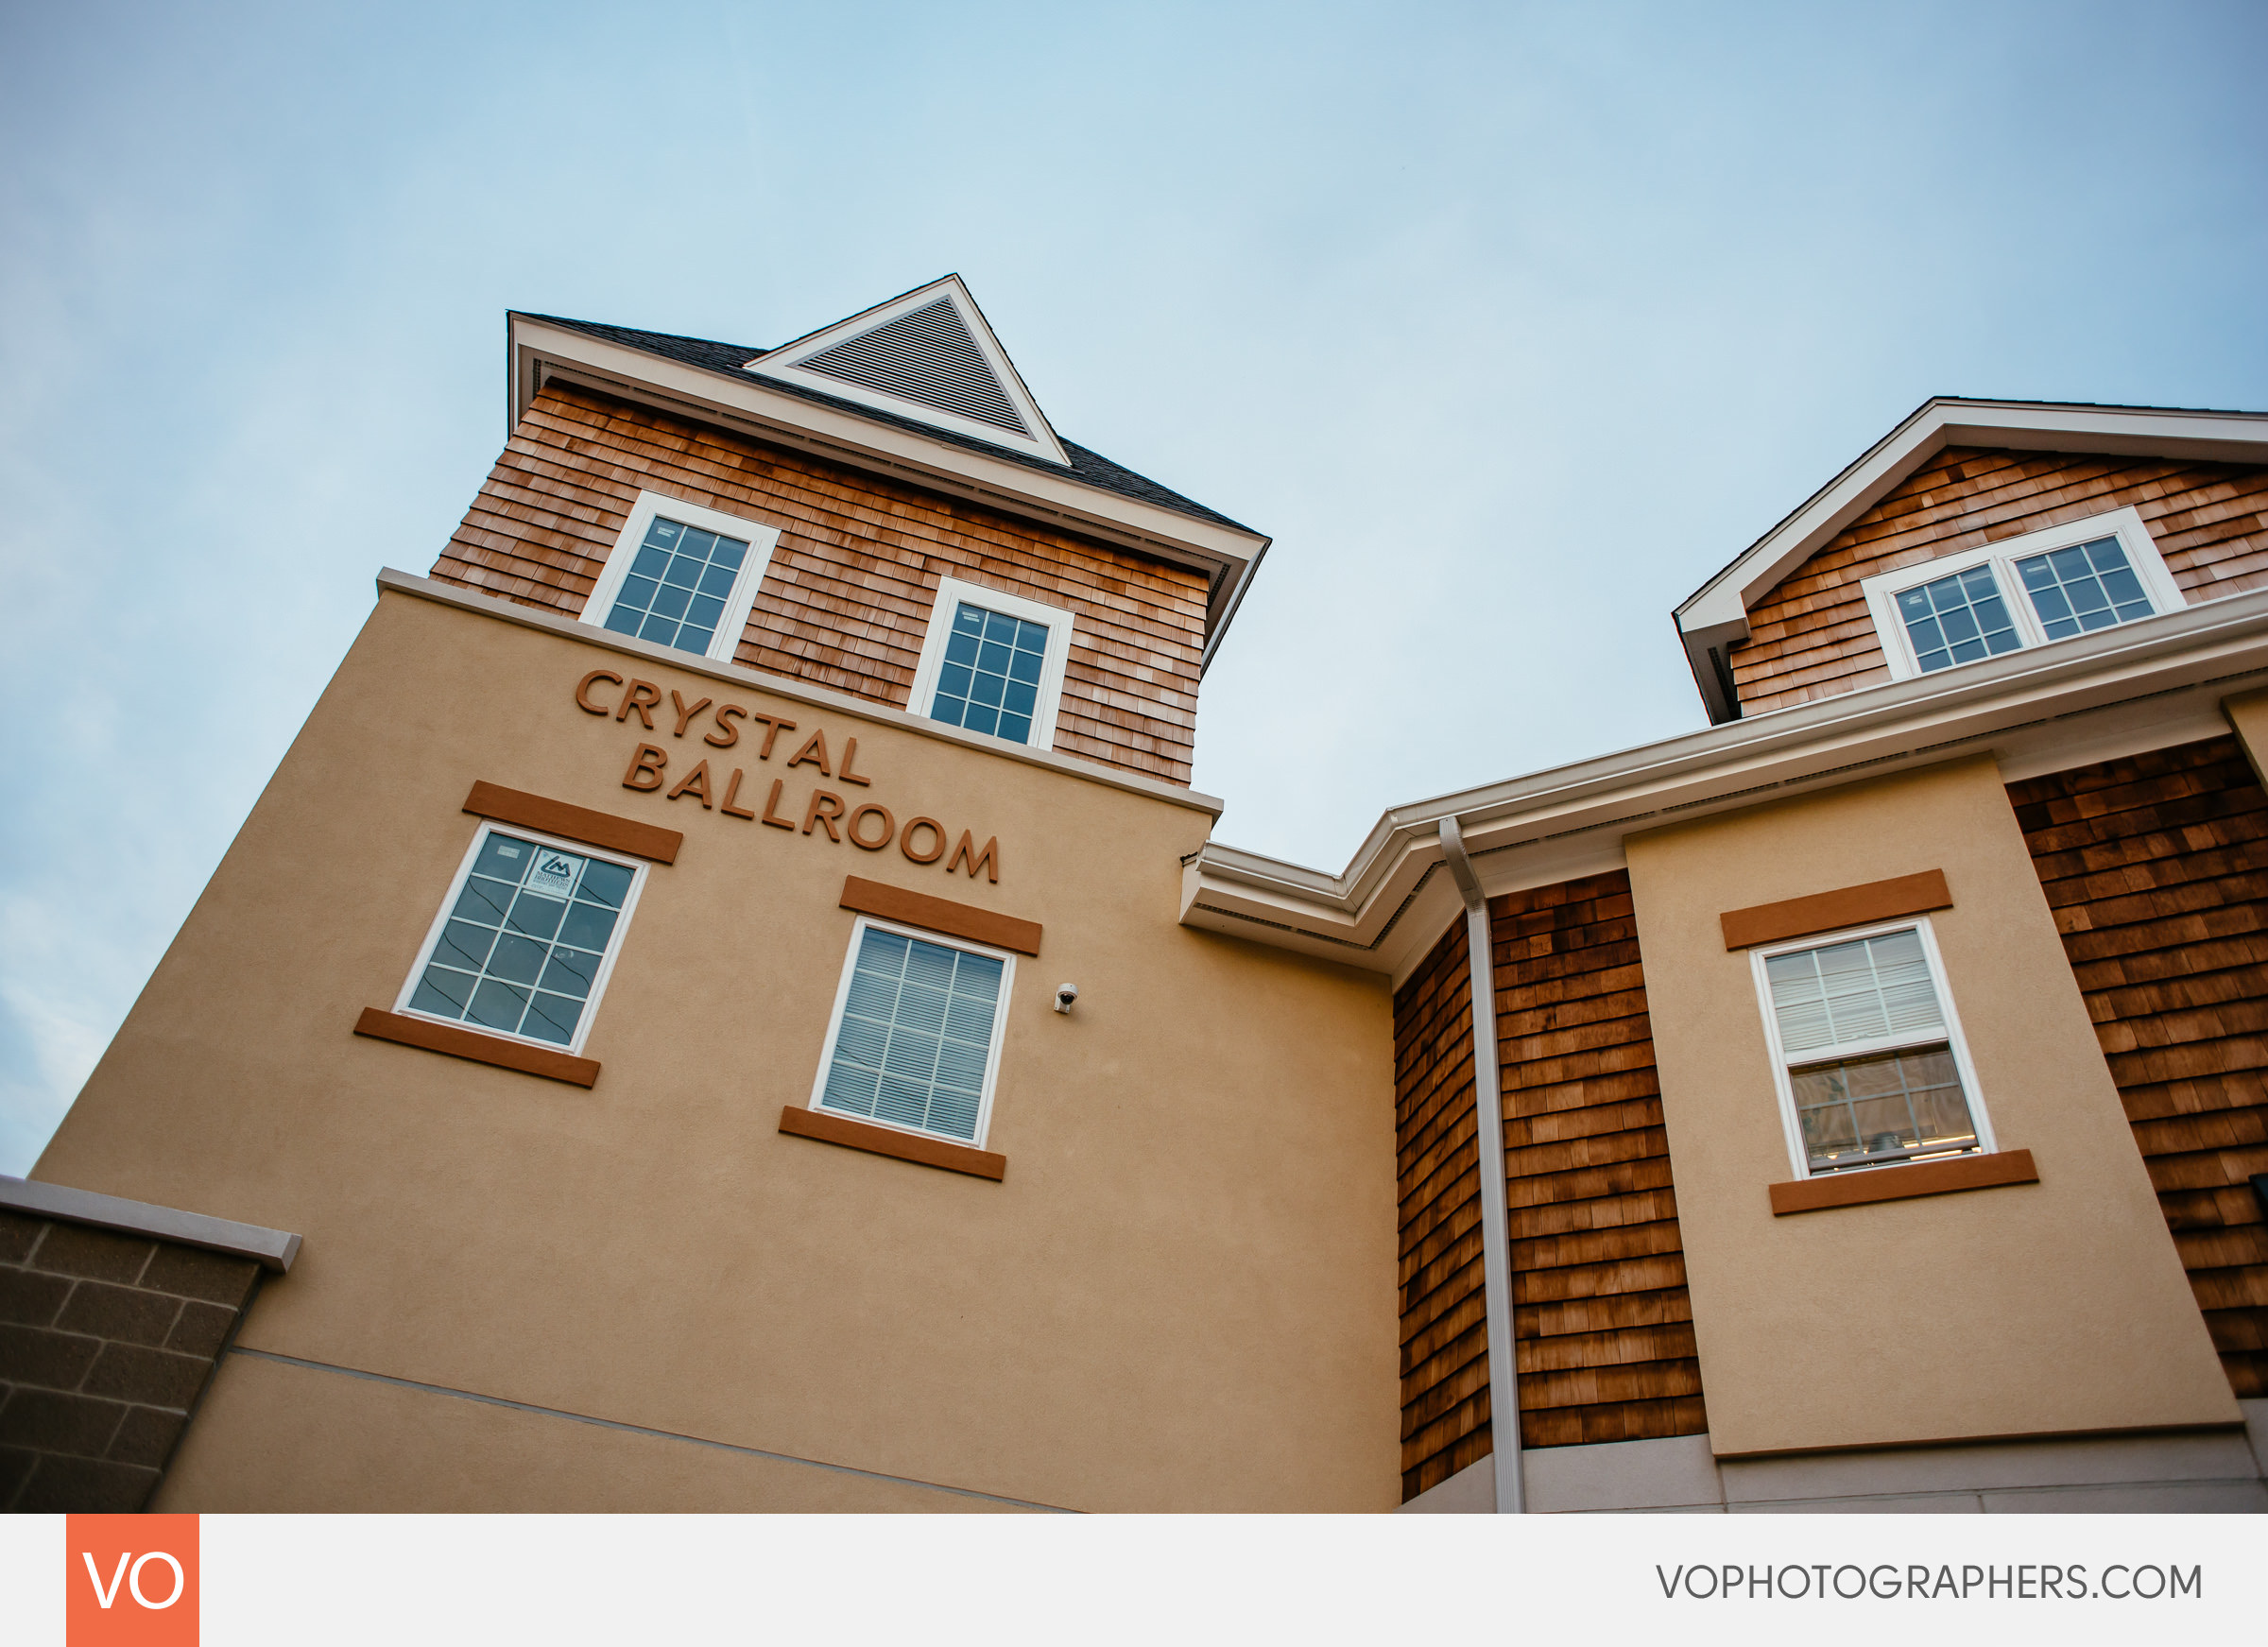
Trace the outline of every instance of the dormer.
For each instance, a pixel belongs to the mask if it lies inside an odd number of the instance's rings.
[[[1722,722],[1906,679],[1942,674],[2164,615],[2188,606],[2268,584],[2268,414],[1933,399],[1676,609],[1675,615],[1711,722]]]

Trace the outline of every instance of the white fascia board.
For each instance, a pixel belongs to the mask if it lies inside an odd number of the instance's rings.
[[[1205,654],[1208,658],[1269,539],[1102,490],[1067,473],[1058,475],[827,407],[765,385],[762,379],[696,368],[514,313],[508,318],[512,428],[516,428],[541,382],[556,375],[669,413],[744,432],[860,469],[901,478],[1203,572],[1213,589]]]
[[[1675,609],[1679,626],[1687,634],[1734,626],[1745,636],[1747,609],[1945,446],[1970,445],[2023,450],[2163,456],[2224,462],[2268,462],[2268,414],[2123,408],[1938,399],[1929,402]]]
[[[1438,819],[1455,815],[1488,895],[1596,872],[1619,864],[1624,835],[1844,781],[1979,752],[2001,755],[2015,773],[2035,774],[2211,734],[2219,698],[2258,686],[2268,674],[2268,591],[2258,591],[1950,671],[1792,708],[1394,810],[1384,815],[1343,874],[1335,876],[1209,843],[1185,867],[1182,921],[1401,977],[1413,945],[1435,935],[1448,918],[1422,920],[1418,882],[1439,859]]]
[[[381,597],[391,592],[477,614],[643,661],[654,667],[696,676],[991,754],[1218,817],[1227,804],[1217,797],[1056,751],[1040,749],[959,728],[812,683],[708,658],[604,629],[547,609],[524,605],[387,567],[377,574],[376,586]]]

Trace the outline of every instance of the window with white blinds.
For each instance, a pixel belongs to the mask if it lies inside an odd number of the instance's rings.
[[[1984,1148],[1963,1055],[1940,986],[1925,923],[1758,953],[1756,961],[1796,1149],[1802,1169],[1813,1175],[1976,1151]]]
[[[1010,954],[861,918],[854,930],[849,963],[838,993],[813,1101],[815,1107],[962,1143],[981,1145],[987,1127],[1015,959]]]

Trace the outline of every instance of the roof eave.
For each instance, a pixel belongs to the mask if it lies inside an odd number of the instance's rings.
[[[2268,591],[2257,591],[1952,670],[1790,708],[1559,767],[1391,809],[1379,818],[1343,872],[1336,875],[1210,842],[1185,866],[1182,922],[1400,976],[1456,902],[1440,888],[1439,818],[1457,815],[1474,858],[1503,854],[1485,880],[1490,892],[1596,871],[1618,854],[1624,834],[1806,790],[1959,755],[2079,737],[2094,712],[2132,704],[2173,715],[2191,698],[2208,705],[2268,679]]]

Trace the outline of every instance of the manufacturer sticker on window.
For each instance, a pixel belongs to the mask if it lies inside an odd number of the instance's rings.
[[[536,896],[564,901],[572,896],[581,860],[568,854],[553,850],[539,850],[524,884],[524,892]]]

